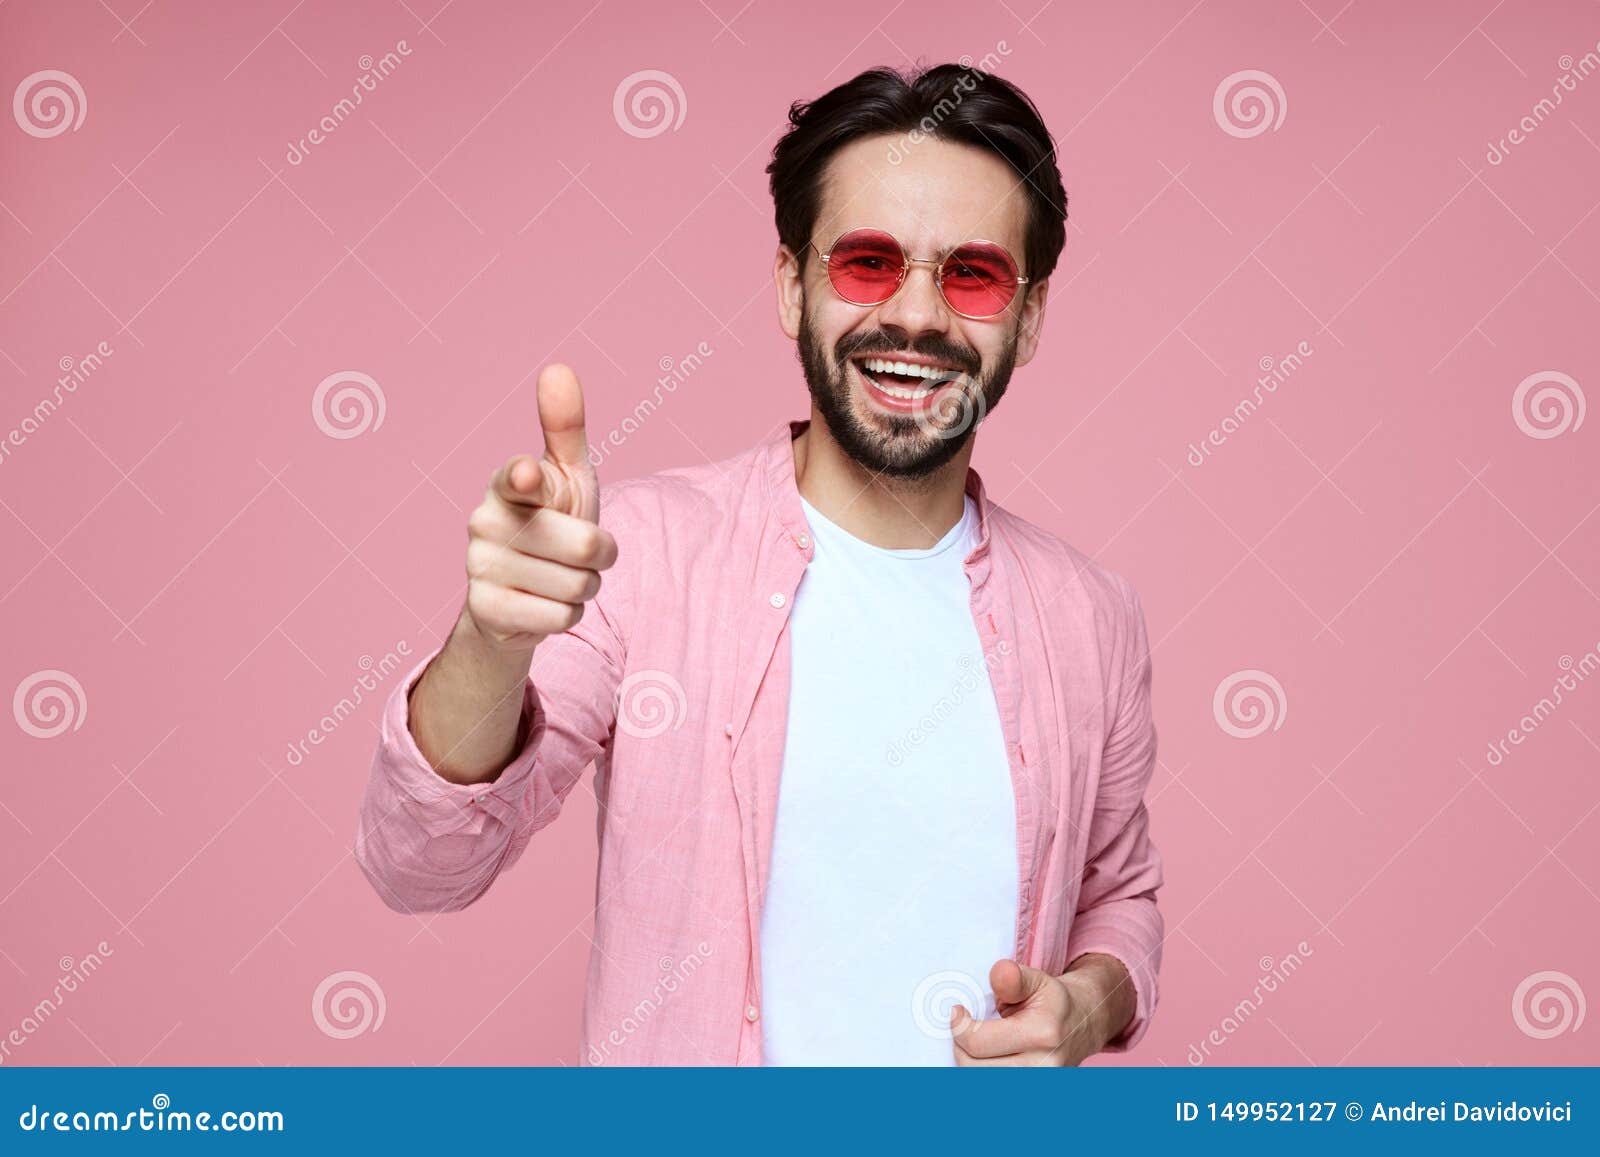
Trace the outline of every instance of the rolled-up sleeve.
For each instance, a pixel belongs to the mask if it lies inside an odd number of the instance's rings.
[[[1134,587],[1122,582],[1127,617],[1123,640],[1115,721],[1107,735],[1078,905],[1068,940],[1068,961],[1089,953],[1107,954],[1124,963],[1136,992],[1136,1013],[1126,1028],[1106,1049],[1118,1053],[1132,1047],[1144,1035],[1156,1006],[1164,924],[1154,895],[1162,883],[1162,862],[1149,834],[1149,819],[1144,797],[1156,764],[1156,738],[1151,701],[1151,666],[1147,630],[1140,601]]]
[[[440,776],[421,753],[409,728],[409,696],[416,682],[436,655],[436,651],[411,671],[389,697],[382,716],[379,739],[359,814],[354,852],[357,863],[387,905],[401,912],[448,911],[464,907],[482,895],[498,872],[519,822],[546,726],[544,711],[531,680],[524,681],[519,750],[494,782],[459,785]]]

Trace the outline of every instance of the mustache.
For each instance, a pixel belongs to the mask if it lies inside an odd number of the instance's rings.
[[[901,331],[889,330],[876,330],[860,334],[846,335],[836,343],[835,354],[841,367],[851,358],[860,355],[889,354],[907,351],[954,365],[970,375],[976,375],[981,368],[981,358],[973,351],[937,335],[926,335],[913,341]]]

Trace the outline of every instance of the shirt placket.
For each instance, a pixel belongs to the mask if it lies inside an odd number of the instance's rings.
[[[760,692],[772,669],[800,580],[814,550],[809,530],[780,524],[771,548],[759,566],[748,596],[749,604],[741,620],[749,644],[741,653],[733,717],[724,730],[729,742],[730,774],[740,821],[741,848],[745,867],[746,911],[750,949],[738,1050],[739,1063],[761,1064],[760,901],[768,867],[774,817],[772,803],[776,798],[782,760],[761,758],[774,735],[781,740],[787,717],[787,671],[778,672],[774,687],[763,697]],[[756,742],[740,744],[754,730]]]
[[[1017,644],[1007,633],[1007,623],[997,616],[990,581],[990,565],[987,553],[967,561],[966,569],[971,587],[970,604],[996,701],[1003,737],[1015,808],[1018,888],[1018,908],[1014,937],[1015,959],[1025,961],[1031,945],[1035,892],[1034,881],[1038,855],[1038,801],[1027,768],[1027,757],[1021,738],[1021,687],[1017,671]]]

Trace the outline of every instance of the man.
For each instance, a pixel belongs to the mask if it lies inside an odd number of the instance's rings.
[[[811,412],[736,458],[600,488],[586,448],[581,387],[568,367],[546,366],[537,384],[545,454],[510,458],[469,520],[467,602],[447,642],[393,693],[359,821],[357,860],[388,904],[401,911],[456,910],[476,900],[552,818],[591,761],[601,808],[599,885],[584,1021],[586,1063],[1068,1065],[1136,1042],[1153,1012],[1163,924],[1153,896],[1162,879],[1142,799],[1155,763],[1147,631],[1134,588],[1051,535],[992,504],[969,465],[976,428],[1038,348],[1050,276],[1063,246],[1066,205],[1051,138],[1029,99],[999,78],[948,64],[909,77],[872,69],[809,104],[797,103],[769,167],[780,240],[774,270],[780,325],[797,344]]]

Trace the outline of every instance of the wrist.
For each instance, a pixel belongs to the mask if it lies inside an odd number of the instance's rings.
[[[511,648],[483,636],[464,610],[442,648],[411,688],[407,708],[407,726],[423,757],[443,779],[456,783],[480,783],[495,779],[516,752],[523,738],[524,688],[532,655],[532,647]]]
[[[1087,1029],[1096,1051],[1102,1050],[1124,1032],[1136,1013],[1136,999],[1129,974],[1120,960],[1105,954],[1089,953],[1076,958],[1060,978],[1075,1006],[1083,1011]]]
[[[512,641],[500,641],[482,629],[468,608],[464,606],[446,644],[446,648],[457,652],[460,658],[500,682],[526,675],[536,648],[543,637],[521,636]]]

